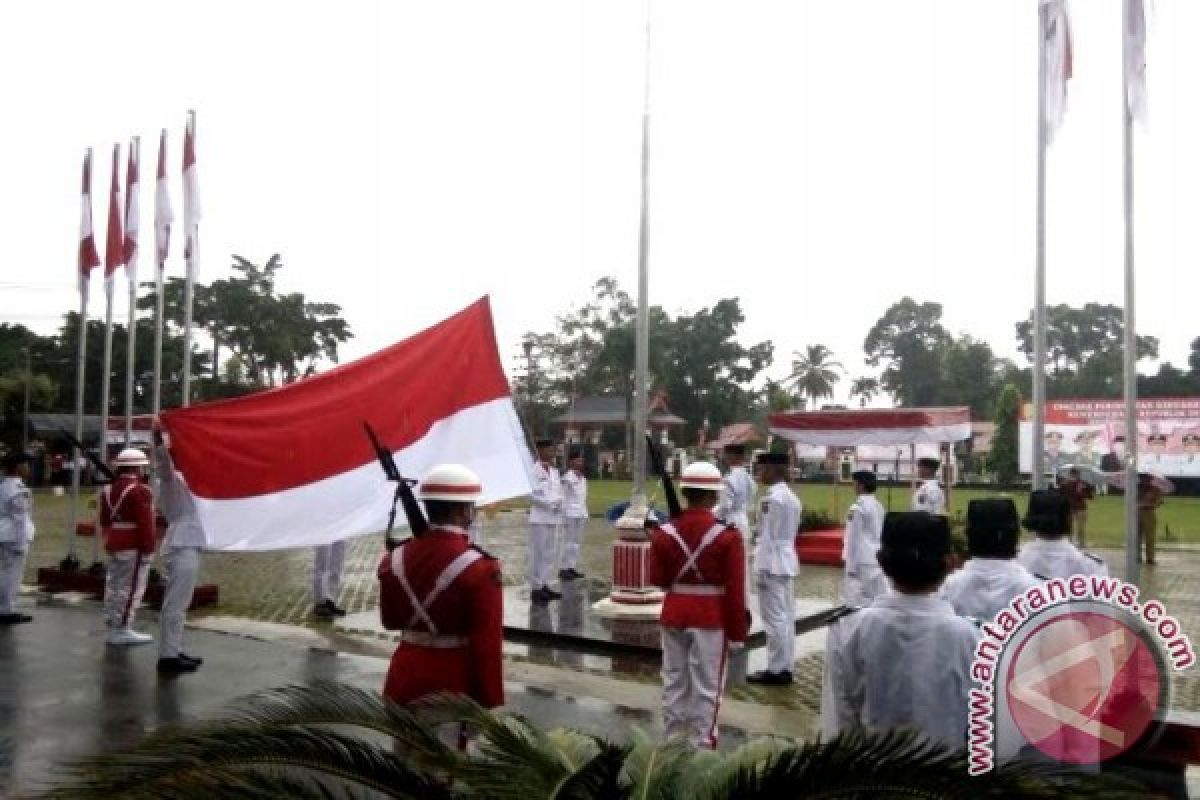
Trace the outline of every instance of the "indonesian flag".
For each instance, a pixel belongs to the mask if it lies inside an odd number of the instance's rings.
[[[1066,0],[1041,0],[1041,56],[1044,62],[1044,105],[1043,110],[1047,141],[1052,141],[1064,117],[1067,99],[1067,83],[1072,78],[1073,66],[1072,44]]]
[[[105,263],[105,279],[110,285],[114,274],[125,262],[125,243],[122,222],[122,207],[119,180],[119,144],[114,144],[112,162],[111,184],[109,202]]]
[[[126,179],[124,250],[124,255],[127,277],[131,285],[136,285],[136,275],[138,247],[138,235],[140,223],[138,162],[140,158],[140,149],[136,140],[130,146],[127,164]]]
[[[195,144],[194,115],[189,115],[185,133],[183,152],[184,230],[185,242],[184,257],[191,260],[197,251],[198,223],[201,217],[201,210],[196,167]]]
[[[80,290],[83,291],[93,269],[102,264],[94,241],[92,218],[91,189],[92,182],[91,175],[91,160],[92,152],[89,147],[83,163],[81,203],[80,238],[78,261]]]
[[[1126,87],[1126,98],[1130,114],[1137,121],[1145,123],[1147,117],[1146,94],[1146,56],[1145,52],[1147,28],[1146,23],[1146,12],[1143,0],[1125,0],[1125,14],[1124,35],[1126,40],[1125,55]]]
[[[386,480],[362,427],[367,420],[393,454],[403,476],[418,479],[436,463],[461,463],[479,474],[483,485],[482,504],[530,493],[533,467],[496,347],[489,301],[485,297],[445,321],[373,355],[289,385],[247,396],[166,411],[162,417],[176,468],[184,475],[210,548],[224,550],[267,550],[317,545],[384,530],[395,487]]]
[[[160,136],[156,180],[154,221],[155,227],[156,256],[159,266],[164,264],[168,256],[170,229],[174,219],[167,183],[166,156],[166,129],[162,129]]]

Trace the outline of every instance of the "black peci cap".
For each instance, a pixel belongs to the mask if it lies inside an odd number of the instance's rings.
[[[756,464],[761,465],[781,465],[785,466],[789,464],[789,457],[787,453],[779,453],[765,452],[759,454],[756,459]]]
[[[948,519],[944,516],[931,514],[924,512],[889,512],[885,517],[881,542],[881,551],[906,552],[910,558],[923,561],[942,558],[950,552],[951,537]]]
[[[874,491],[877,486],[877,476],[873,471],[867,470],[859,470],[852,473],[851,477],[853,481],[860,483],[866,491]]]
[[[940,467],[941,463],[939,459],[924,457],[917,460],[917,463],[919,467],[930,469],[936,469]]]
[[[967,510],[966,532],[969,550],[972,555],[992,556],[996,555],[1011,556],[1015,553],[1020,528],[1017,508],[1010,497],[988,497],[975,499],[969,502]]]
[[[1059,536],[1067,534],[1070,528],[1070,507],[1066,496],[1054,489],[1034,490],[1030,496],[1026,514],[1022,522],[1025,528],[1036,533],[1052,536]]]

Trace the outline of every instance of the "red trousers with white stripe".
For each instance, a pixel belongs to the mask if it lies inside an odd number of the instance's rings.
[[[662,626],[663,667],[663,713],[665,733],[668,738],[682,737],[694,747],[714,749],[718,742],[717,716],[725,681],[727,644],[724,631],[720,629],[680,628]]]

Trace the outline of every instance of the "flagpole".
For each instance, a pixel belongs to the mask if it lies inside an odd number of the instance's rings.
[[[1137,401],[1135,290],[1133,206],[1134,194],[1132,110],[1129,99],[1129,67],[1131,56],[1131,44],[1129,26],[1132,12],[1130,0],[1122,0],[1123,20],[1122,26],[1123,56],[1122,82],[1124,227],[1124,378],[1126,457],[1125,473],[1126,581],[1137,584],[1140,576],[1140,545],[1138,531],[1137,487],[1138,481],[1138,439],[1136,405]]]
[[[1039,1],[1038,94],[1035,261],[1035,299],[1033,315],[1034,329],[1034,360],[1032,378],[1032,401],[1034,414],[1031,438],[1032,458],[1032,489],[1045,488],[1045,454],[1044,447],[1045,407],[1046,403],[1045,388],[1046,323],[1045,316],[1045,196],[1047,135],[1046,112],[1046,33],[1048,26],[1049,6]]]
[[[82,443],[84,434],[83,423],[85,388],[87,326],[87,313],[90,276],[82,272],[79,277],[80,281],[80,312],[79,316],[80,328],[76,370],[77,378],[74,429],[75,441]],[[79,565],[75,555],[77,512],[81,472],[78,468],[78,463],[83,454],[78,447],[73,447],[71,469],[72,478],[67,531],[68,553],[63,564],[64,569]],[[88,160],[90,164],[92,151],[89,147]]]
[[[127,252],[126,274],[128,283],[129,299],[126,364],[127,368],[125,387],[126,394],[125,407],[124,446],[130,448],[132,439],[132,428],[134,377],[136,368],[135,357],[137,285],[136,278],[136,265],[139,251],[138,244],[135,239],[132,252]],[[134,136],[131,143],[132,156],[137,182],[130,187],[127,174],[126,205],[140,215],[140,208],[136,205],[137,198],[127,196],[133,191],[140,191],[140,137]],[[130,220],[126,217],[126,239],[128,242],[128,229]],[[136,228],[140,233],[140,225]]]
[[[186,229],[193,220],[185,219],[186,274],[184,304],[184,327],[182,397],[181,406],[186,407],[190,405],[190,381],[194,290],[195,264],[198,254],[198,236],[196,230]],[[195,110],[189,110],[187,127],[191,132],[194,147],[195,127]],[[185,178],[185,206],[189,201],[187,184]]]

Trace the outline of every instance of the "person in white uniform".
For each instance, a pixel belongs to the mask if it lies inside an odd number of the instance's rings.
[[[567,581],[583,578],[584,574],[577,569],[579,556],[584,530],[588,516],[587,497],[587,479],[584,473],[584,461],[582,452],[574,450],[568,462],[568,471],[562,476],[563,504],[563,536],[561,546],[559,569],[559,579]]]
[[[827,641],[822,707],[822,733],[827,738],[852,729],[874,730],[913,729],[936,741],[961,750],[966,744],[971,665],[980,633],[974,623],[955,614],[951,605],[936,595],[949,569],[951,534],[946,517],[922,512],[893,512],[886,516],[878,560],[894,588],[871,605],[840,619],[830,629]]]
[[[724,447],[724,453],[729,469],[724,479],[716,510],[716,516],[739,530],[745,541],[749,541],[751,531],[749,519],[749,510],[753,502],[757,488],[755,482],[744,465],[746,447],[740,444],[735,444]]]
[[[554,464],[555,445],[552,439],[538,439],[535,443],[538,458],[534,468],[534,483],[529,514],[529,539],[528,576],[531,592],[531,599],[534,603],[543,604],[560,598],[561,594],[550,587],[551,573],[554,567],[557,530],[562,521],[563,507],[563,491],[560,473]]]
[[[183,475],[176,470],[160,431],[155,430],[156,471],[159,481],[158,508],[167,521],[167,530],[162,549],[165,564],[166,580],[160,616],[159,658],[156,669],[162,674],[177,674],[194,671],[203,663],[203,659],[190,656],[183,651],[183,635],[186,613],[191,603],[200,568],[201,552],[207,541],[197,514],[194,502]]]
[[[1056,489],[1032,491],[1023,524],[1026,529],[1035,534],[1036,538],[1023,546],[1017,557],[1018,562],[1034,575],[1045,580],[1069,577],[1073,575],[1108,575],[1107,567],[1102,559],[1080,550],[1069,540],[1070,526],[1070,508],[1068,499]]]
[[[317,546],[314,550],[312,582],[314,606],[313,615],[325,619],[345,616],[347,612],[335,603],[339,594],[344,568],[346,541],[340,540],[329,544]]]
[[[1017,510],[1012,500],[1006,497],[991,497],[971,500],[967,510],[966,532],[968,543],[969,559],[962,568],[948,577],[942,589],[942,597],[954,607],[956,613],[982,621],[990,621],[1017,596],[1042,582],[1016,560],[1016,555],[1020,529]]]
[[[762,453],[756,463],[763,483],[768,487],[761,501],[753,566],[760,610],[767,639],[768,656],[766,669],[747,676],[747,682],[768,685],[788,685],[792,683],[795,639],[794,610],[794,582],[799,566],[795,543],[801,516],[801,503],[787,484],[789,461],[787,453]]]
[[[917,461],[919,486],[913,492],[911,511],[923,511],[934,514],[944,515],[946,511],[944,492],[936,477],[940,464],[939,459],[929,458],[922,458]]]
[[[845,574],[843,582],[843,600],[847,605],[866,606],[888,590],[888,582],[878,562],[877,558],[886,511],[875,495],[878,479],[873,471],[862,470],[854,472],[852,476],[857,496],[847,513],[843,551]]]
[[[29,457],[21,452],[4,456],[0,478],[0,625],[24,624],[33,620],[32,616],[18,612],[16,603],[22,580],[28,550],[36,532],[32,516],[33,505],[31,492],[24,483],[29,476]]]

